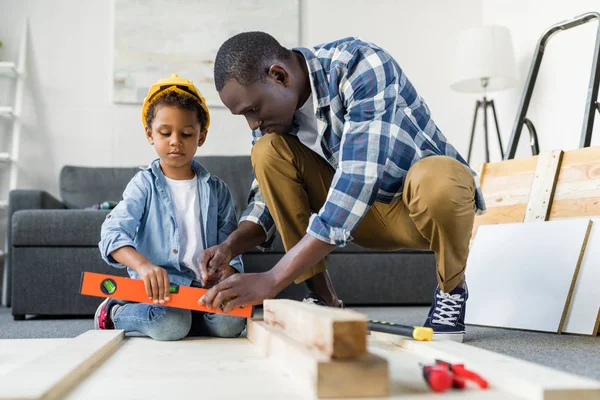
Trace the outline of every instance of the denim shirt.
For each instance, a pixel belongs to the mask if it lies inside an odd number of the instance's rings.
[[[160,160],[156,159],[145,169],[136,174],[128,184],[123,194],[123,199],[107,216],[101,228],[101,239],[99,246],[102,258],[109,264],[117,268],[126,268],[109,255],[114,251],[125,246],[131,246],[146,257],[150,262],[167,270],[171,282],[178,285],[190,286],[195,276],[191,269],[181,266],[179,262],[180,241],[173,202],[165,177],[160,167]],[[201,215],[201,230],[205,249],[223,242],[237,227],[236,214],[231,194],[226,184],[203,168],[197,161],[193,159],[192,168],[197,175]],[[240,256],[231,260],[230,265],[239,272],[243,272],[243,264]],[[130,278],[139,279],[138,273],[127,267]]]

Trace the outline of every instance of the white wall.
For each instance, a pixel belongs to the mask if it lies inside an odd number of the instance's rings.
[[[41,188],[58,195],[58,173],[64,164],[107,166],[145,164],[156,155],[144,139],[139,115],[140,106],[113,105],[110,97],[112,8],[109,0],[0,0],[0,39],[5,43],[3,59],[16,57],[21,25],[26,16],[30,22],[30,48],[20,165],[19,186]],[[377,43],[391,51],[433,111],[434,118],[443,131],[461,151],[465,151],[472,110],[472,97],[452,92],[449,88],[450,70],[453,43],[460,28],[478,25],[481,19],[481,0],[465,0],[458,2],[435,0],[426,2],[382,0],[365,5],[364,1],[332,0],[301,0],[301,44],[307,46],[350,35],[356,35]],[[250,154],[250,134],[243,118],[231,116],[225,108],[211,108],[212,124],[207,143],[198,154]]]
[[[531,101],[527,116],[534,124],[538,133],[541,152],[557,149],[570,150],[578,148],[583,122],[585,100],[589,82],[594,44],[599,22],[593,21],[586,24],[558,33],[549,40]],[[503,25],[511,30],[514,44],[520,83],[517,88],[491,95],[495,100],[505,147],[508,142],[537,42],[547,28],[557,23],[591,11],[600,12],[600,1],[596,0],[502,0],[483,0],[483,25]],[[516,156],[530,156],[530,150],[526,141],[528,135],[525,127]],[[596,113],[596,121],[591,145],[600,145],[600,114]],[[497,142],[492,142],[493,154],[497,154]]]

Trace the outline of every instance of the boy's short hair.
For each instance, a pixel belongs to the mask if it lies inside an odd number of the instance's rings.
[[[180,91],[170,90],[156,96],[148,106],[145,116],[145,121],[146,127],[150,128],[158,110],[164,106],[176,107],[184,110],[193,111],[196,115],[202,131],[207,129],[208,116],[204,109],[199,102],[198,99],[191,95]]]
[[[194,85],[192,81],[181,77],[174,73],[171,77],[160,79],[151,86],[144,100],[141,111],[142,117],[142,124],[146,127],[150,128],[159,106],[172,106],[195,112],[198,118],[202,130],[208,130],[210,123],[210,116],[205,99],[200,92]]]
[[[273,62],[277,60],[284,60],[290,58],[291,52],[280,44],[277,40],[267,33],[261,32],[245,32],[236,35],[224,42],[218,50],[215,61],[214,74],[215,85],[217,91],[221,91],[228,81],[232,79],[236,80],[240,84],[246,86],[259,81],[266,79],[269,66]]]

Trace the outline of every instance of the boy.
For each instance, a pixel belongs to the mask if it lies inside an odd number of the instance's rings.
[[[238,337],[245,327],[245,319],[218,314],[204,313],[168,307],[170,282],[188,287],[198,281],[206,288],[244,269],[241,258],[237,257],[221,268],[218,276],[209,278],[201,265],[203,250],[222,242],[237,227],[236,216],[231,194],[225,183],[209,173],[193,159],[197,148],[202,146],[206,138],[210,117],[205,100],[191,81],[174,76],[159,80],[150,89],[142,107],[142,120],[148,142],[153,145],[159,157],[130,181],[123,194],[123,199],[108,215],[102,226],[99,248],[103,259],[112,266],[119,268],[127,267],[130,277],[144,281],[147,294],[154,304],[130,303],[108,298],[98,307],[95,317],[95,329],[123,329],[127,332],[136,331],[157,340],[178,340],[190,335],[202,335],[222,337]]]

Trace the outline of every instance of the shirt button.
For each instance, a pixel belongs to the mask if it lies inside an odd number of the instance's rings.
[[[178,250],[176,249],[174,249],[172,250],[174,254],[177,254],[178,252]]]

